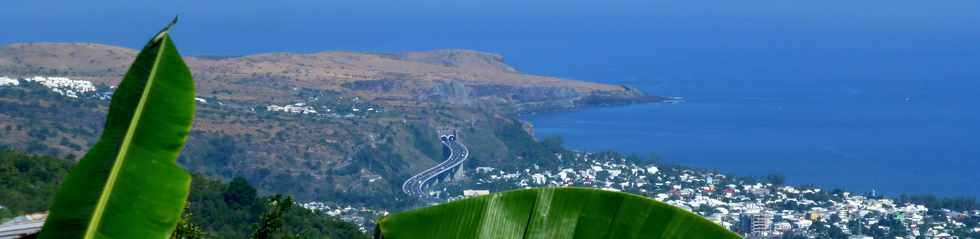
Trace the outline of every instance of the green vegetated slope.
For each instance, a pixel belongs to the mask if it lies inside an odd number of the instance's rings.
[[[264,111],[264,106],[294,102],[271,98],[263,102],[242,100],[221,94],[205,96],[209,103],[198,103],[195,121],[184,152],[178,162],[190,171],[225,179],[242,175],[262,191],[292,194],[300,200],[323,200],[365,203],[393,208],[415,204],[400,192],[400,184],[411,175],[434,165],[442,160],[436,130],[443,127],[455,128],[472,153],[467,166],[493,165],[499,167],[530,165],[536,160],[549,155],[529,134],[528,127],[512,117],[513,109],[504,109],[503,104],[493,104],[478,100],[468,105],[451,104],[440,101],[391,99],[359,100],[359,105],[369,105],[385,111],[351,117],[316,117],[308,115]],[[99,134],[107,107],[107,101],[88,98],[69,98],[55,94],[46,88],[34,87],[0,88],[0,135],[0,145],[36,154],[76,158],[92,145]],[[349,109],[359,91],[345,92],[330,92],[299,89],[294,95],[306,99],[319,98],[323,108]],[[84,74],[63,70],[55,73],[71,76]],[[435,93],[421,92],[420,97]]]
[[[368,202],[389,207],[409,203],[401,199],[400,185],[404,179],[441,161],[441,145],[438,141],[436,128],[457,126],[462,139],[472,152],[468,165],[503,165],[544,153],[535,151],[534,141],[519,122],[500,114],[467,109],[443,108],[430,109],[402,108],[398,115],[383,115],[350,119],[316,119],[286,114],[241,112],[208,105],[199,105],[196,119],[185,150],[178,162],[191,171],[226,179],[242,175],[263,191],[287,193],[304,200],[319,199],[343,202]],[[66,99],[62,97],[0,89],[0,108],[11,109],[0,113],[0,127],[0,132],[10,137],[0,137],[0,144],[32,153],[74,158],[91,145],[99,133],[99,125],[91,122],[104,122],[104,105],[84,99]]]
[[[60,183],[68,173],[74,163],[68,160],[44,156],[30,156],[6,150],[0,150],[0,207],[0,218],[7,218],[28,213],[46,211]]]
[[[255,189],[242,179],[230,184],[194,174],[186,214],[190,222],[200,226],[213,238],[248,238],[268,206],[265,202],[270,197],[257,194]],[[0,152],[0,205],[6,208],[0,210],[0,220],[21,214],[46,211],[55,191],[74,163],[70,160],[48,157],[31,156],[13,151],[5,150]],[[298,235],[304,238],[367,238],[356,226],[321,213],[314,212],[298,207],[292,207],[283,215],[284,225],[280,234],[289,234]]]

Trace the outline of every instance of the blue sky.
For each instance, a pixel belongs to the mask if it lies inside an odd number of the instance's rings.
[[[125,33],[149,32],[175,14],[185,16],[181,28],[187,41],[215,44],[233,38],[249,36],[277,42],[306,44],[303,37],[326,41],[333,39],[356,48],[371,48],[370,43],[384,40],[368,40],[362,45],[349,42],[352,38],[364,43],[363,37],[395,36],[461,45],[480,37],[502,38],[498,34],[564,35],[579,35],[597,30],[623,35],[633,31],[648,31],[660,29],[768,31],[778,30],[911,31],[939,32],[946,31],[980,31],[980,2],[972,0],[946,0],[942,1],[880,0],[851,1],[845,0],[803,1],[769,0],[745,1],[711,0],[704,1],[582,0],[500,0],[496,1],[450,0],[403,1],[381,0],[333,1],[296,0],[274,1],[225,0],[193,1],[118,0],[114,1],[67,1],[7,0],[0,9],[0,17],[5,29],[0,42],[57,40],[62,41],[116,41],[123,44],[135,44]],[[221,50],[214,52],[237,51],[248,52],[262,49]]]
[[[238,55],[276,51],[310,52],[329,50],[377,51],[382,52],[444,48],[466,48],[502,53],[511,62],[526,71],[579,78],[613,77],[617,81],[654,76],[641,72],[651,68],[689,68],[695,65],[716,65],[735,74],[777,64],[788,73],[810,66],[847,67],[848,59],[862,58],[879,59],[868,63],[888,68],[895,64],[921,64],[930,62],[894,62],[896,58],[955,58],[959,60],[976,60],[980,30],[980,0],[915,1],[911,0],[834,0],[812,1],[763,0],[747,1],[713,0],[696,1],[680,0],[645,1],[641,0],[500,0],[496,1],[448,0],[402,1],[384,0],[332,1],[297,0],[275,1],[232,0],[188,1],[117,0],[113,1],[71,1],[7,0],[0,9],[0,43],[48,41],[95,42],[137,48],[173,15],[180,14],[182,19],[173,34],[183,52],[192,55]],[[662,72],[665,77],[682,77],[695,69],[682,73]],[[733,62],[754,59],[755,65]]]

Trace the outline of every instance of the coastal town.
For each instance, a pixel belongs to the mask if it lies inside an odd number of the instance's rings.
[[[849,239],[882,238],[978,238],[980,234],[980,210],[959,211],[943,208],[930,208],[922,204],[903,202],[879,195],[866,195],[836,190],[825,190],[811,186],[790,186],[775,182],[734,177],[709,171],[670,166],[657,166],[612,154],[590,153],[555,154],[559,163],[552,167],[537,166],[519,170],[502,170],[491,167],[479,167],[469,170],[469,179],[435,186],[431,194],[447,202],[507,190],[537,187],[587,187],[638,194],[696,213],[747,238],[845,238]],[[363,232],[373,228],[375,220],[388,214],[388,210],[359,206],[337,205],[321,202],[307,202],[299,205],[311,210],[321,211],[358,225]]]
[[[936,207],[873,193],[857,193],[840,190],[827,190],[812,186],[785,186],[781,179],[757,179],[738,177],[710,171],[661,164],[609,153],[566,152],[554,155],[554,159],[540,159],[541,164],[519,169],[480,166],[465,169],[466,177],[462,180],[437,185],[430,194],[448,201],[514,189],[538,187],[587,187],[638,194],[696,213],[747,238],[980,238],[980,210]],[[310,97],[307,101],[280,105],[257,106],[253,108],[276,114],[289,114],[298,116],[341,117],[348,118],[383,112],[382,107],[363,102],[357,98],[338,98],[328,102],[318,97]],[[40,87],[61,97],[109,100],[113,86],[97,86],[88,81],[57,77],[36,76],[25,78],[0,77],[0,87]],[[371,230],[376,219],[389,214],[388,209],[315,202],[300,203],[304,208],[325,213],[358,225],[363,233]],[[199,104],[225,105],[213,99],[197,98]]]
[[[534,187],[588,187],[639,194],[697,213],[748,238],[978,238],[980,234],[980,210],[957,211],[944,208],[930,208],[920,204],[899,201],[879,195],[866,195],[836,190],[829,191],[814,187],[799,187],[784,185],[780,182],[742,178],[701,170],[666,166],[660,167],[613,154],[572,153],[555,155],[559,162],[552,167],[537,166],[518,170],[503,170],[490,167],[476,167],[470,177],[471,183],[448,184],[437,194],[446,195],[445,200],[454,200],[470,196],[505,190]]]

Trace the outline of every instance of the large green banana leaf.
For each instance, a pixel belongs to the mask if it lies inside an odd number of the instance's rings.
[[[176,160],[183,147],[192,123],[194,108],[194,88],[190,72],[170,39],[168,26],[150,40],[139,54],[114,93],[103,133],[99,140],[73,169],[57,193],[39,238],[120,238],[167,238],[173,230],[185,205],[190,185],[190,175],[176,164]]]
[[[596,238],[626,239],[633,238],[741,238],[732,232],[693,213],[647,198],[631,194],[584,188],[543,188],[520,190],[498,193],[400,213],[381,219],[375,233],[375,238],[393,239],[404,238],[425,238],[429,239],[452,238],[528,238],[542,239],[573,238],[591,239]]]

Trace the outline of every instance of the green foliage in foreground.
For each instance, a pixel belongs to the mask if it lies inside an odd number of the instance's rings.
[[[433,239],[446,238],[624,238],[741,238],[732,232],[693,213],[647,198],[631,194],[583,188],[543,188],[508,191],[405,212],[381,219],[375,233],[375,238],[429,238]]]
[[[257,231],[263,216],[273,211],[268,203],[277,196],[264,197],[255,195],[255,188],[239,177],[231,183],[225,183],[199,175],[192,175],[193,181],[187,208],[173,238],[248,238]],[[27,213],[40,212],[45,211],[56,190],[74,163],[69,160],[47,157],[32,156],[13,151],[0,151],[0,204],[7,208],[7,216],[1,216],[0,220]],[[329,238],[340,239],[347,238],[362,239],[368,237],[359,231],[356,226],[333,217],[294,206],[287,209],[281,214],[282,226],[277,232],[271,234],[272,238],[285,238],[292,235],[301,238]]]
[[[174,231],[169,238],[174,239],[203,239],[208,238],[208,234],[199,226],[188,221],[188,214],[184,214],[179,221]]]
[[[28,213],[46,211],[54,194],[57,190],[59,184],[67,174],[73,164],[71,161],[48,157],[34,157],[25,155],[12,151],[0,151],[0,208],[0,220]]]
[[[188,223],[198,226],[206,232],[209,238],[249,238],[255,236],[256,232],[262,230],[266,231],[267,238],[286,238],[290,237],[309,238],[367,238],[356,226],[319,212],[315,212],[296,206],[285,207],[280,202],[287,198],[279,195],[264,197],[256,196],[255,189],[241,178],[234,179],[231,184],[224,183],[199,176],[194,176],[191,193],[186,214]],[[262,229],[262,225],[269,225],[274,224],[281,219],[282,225],[276,230]]]
[[[113,95],[103,134],[98,141],[79,162],[66,179],[56,195],[39,238],[166,238],[171,234],[180,218],[190,187],[190,175],[176,164],[176,160],[182,149],[192,123],[195,104],[194,99],[194,87],[190,71],[177,51],[168,34],[169,26],[155,36],[140,52]]]
[[[294,206],[294,203],[291,197],[284,197],[280,195],[276,195],[268,200],[267,204],[269,208],[262,216],[257,228],[251,237],[254,239],[268,239],[273,238],[275,233],[281,230],[283,223],[283,214]],[[294,235],[286,235],[290,238],[297,237]]]

